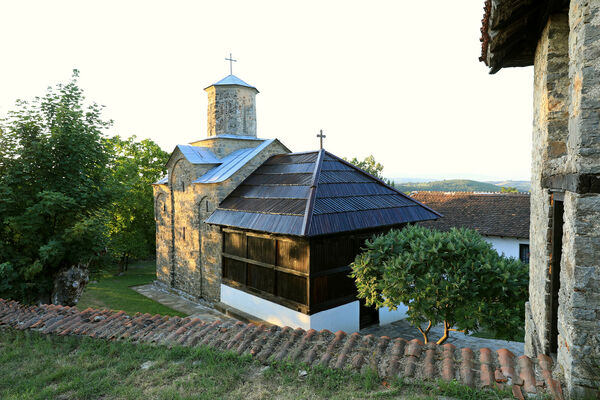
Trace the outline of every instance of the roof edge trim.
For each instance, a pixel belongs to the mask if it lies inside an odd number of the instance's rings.
[[[325,152],[322,148],[318,153],[317,159],[315,163],[315,168],[314,168],[311,182],[310,191],[307,201],[304,214],[303,223],[301,231],[303,235],[307,235],[309,231],[311,222],[311,218],[314,207],[315,200],[318,183],[318,179],[324,157]]]

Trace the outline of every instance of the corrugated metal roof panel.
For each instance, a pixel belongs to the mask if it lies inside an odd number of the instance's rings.
[[[272,214],[243,212],[217,209],[205,222],[212,224],[253,230],[274,233],[296,235],[301,235],[303,216]]]
[[[317,156],[317,152],[311,152],[309,153],[294,153],[282,154],[274,156],[265,162],[266,165],[277,164],[289,164],[308,163],[312,163],[316,162]]]
[[[397,194],[393,190],[374,181],[361,183],[340,183],[324,184],[320,183],[317,190],[320,197],[334,197],[357,196],[380,194]]]
[[[309,186],[289,185],[280,185],[262,186],[242,184],[232,192],[231,196],[253,198],[265,198],[263,199],[274,198],[301,199],[307,199],[310,187]]]
[[[256,170],[256,173],[261,174],[277,174],[300,173],[312,173],[315,167],[313,163],[300,163],[296,164],[270,164],[268,165],[264,164]]]
[[[356,183],[371,182],[373,179],[360,172],[355,170],[356,171],[321,171],[319,179],[319,183]]]
[[[262,144],[254,148],[242,149],[236,151],[221,159],[221,165],[218,166],[210,170],[205,174],[193,182],[196,183],[216,183],[224,181],[232,176],[236,172],[268,146],[274,142],[274,138],[269,140],[265,140]]]
[[[290,173],[288,174],[252,174],[245,182],[245,184],[252,185],[310,185],[312,178],[312,174],[308,173]]]
[[[220,160],[208,149],[203,147],[188,145],[178,145],[177,147],[191,164],[221,164],[221,160]]]
[[[322,151],[279,155],[271,157],[226,198],[206,222],[215,224],[269,232],[306,236],[313,236],[388,226],[439,218],[438,214],[425,206],[388,186],[383,182],[333,155]]]
[[[222,201],[218,209],[253,212],[258,212],[276,214],[303,215],[306,207],[306,199],[263,199],[251,198],[231,197],[231,196]]]
[[[344,164],[337,161],[324,160],[321,169],[323,171],[353,171],[354,169],[350,166]]]
[[[415,204],[415,206],[358,211],[329,214],[314,215],[307,236],[313,236],[380,227],[397,225],[406,223],[438,218],[438,216],[425,208]]]
[[[388,194],[384,195],[358,196],[344,198],[342,202],[338,197],[320,197],[317,193],[313,212],[315,215],[320,214],[355,211],[389,208],[395,208],[409,206],[417,205],[409,199],[395,195]]]

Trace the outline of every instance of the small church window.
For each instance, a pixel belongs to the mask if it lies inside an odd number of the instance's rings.
[[[163,204],[163,211],[166,212],[166,204],[167,203]]]
[[[186,238],[186,229],[187,228],[183,227],[183,230],[182,235],[184,241]]]

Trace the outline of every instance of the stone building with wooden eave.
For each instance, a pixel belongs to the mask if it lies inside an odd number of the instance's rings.
[[[405,307],[394,311],[367,307],[358,298],[354,281],[349,277],[350,265],[368,238],[375,234],[384,233],[393,228],[400,228],[408,223],[439,218],[439,214],[356,167],[328,152],[322,151],[276,155],[268,159],[225,199],[206,221],[210,225],[221,226],[223,235],[221,302],[274,324],[291,326],[295,328],[341,330],[350,333],[372,323],[388,323],[405,317]]]
[[[534,99],[530,247],[530,297],[526,309],[526,352],[530,357],[539,354],[550,355],[557,360],[557,373],[563,375],[568,395],[574,398],[598,398],[600,392],[600,86],[600,0],[562,0],[542,1],[486,0],[482,31],[482,60],[493,74],[506,67],[534,65]]]
[[[356,331],[367,323],[388,322],[405,316],[402,312],[379,311],[359,305],[353,280],[348,277],[349,267],[365,239],[371,235],[412,222],[438,218],[437,213],[391,188],[384,183],[325,151],[289,154],[289,150],[276,139],[265,140],[256,137],[256,88],[232,75],[206,88],[209,97],[207,138],[175,147],[167,164],[168,176],[154,184],[157,254],[157,281],[167,287],[179,290],[195,298],[202,298],[274,323],[293,327]]]

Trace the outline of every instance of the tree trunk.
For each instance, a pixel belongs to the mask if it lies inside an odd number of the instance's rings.
[[[428,334],[431,328],[433,322],[429,321],[427,328],[423,331],[421,327],[419,326],[417,326],[418,330],[420,331],[424,338],[424,344],[428,344],[429,342],[428,338]]]
[[[444,321],[444,335],[435,343],[439,345],[443,344],[448,338],[449,336],[449,323],[446,321]]]

